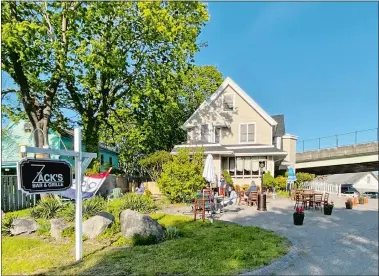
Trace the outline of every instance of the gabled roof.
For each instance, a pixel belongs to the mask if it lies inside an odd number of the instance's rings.
[[[274,137],[281,137],[285,135],[285,128],[284,115],[282,114],[280,115],[272,115],[271,117],[278,123],[276,127],[275,134],[274,132]]]
[[[191,120],[204,106],[209,105],[214,102],[225,89],[226,87],[230,86],[234,90],[255,110],[272,126],[276,126],[277,125],[277,121],[276,121],[267,113],[244,91],[234,82],[231,78],[227,77],[216,91],[214,94],[213,94],[200,105],[197,109],[183,125],[182,128],[185,128],[186,126]],[[219,115],[214,109],[217,115],[221,117],[220,113]]]
[[[349,173],[339,174],[327,175],[325,181],[329,184],[356,184],[359,180],[368,175],[371,174],[376,178],[378,178],[371,172],[359,172],[357,173]]]

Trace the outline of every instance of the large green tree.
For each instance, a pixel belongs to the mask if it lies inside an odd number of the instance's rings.
[[[42,128],[46,134],[51,117],[56,115],[56,121],[64,122],[60,111],[62,107],[77,111],[82,119],[78,122],[83,125],[86,151],[98,151],[99,132],[103,124],[107,124],[109,131],[113,130],[112,119],[120,117],[140,133],[145,131],[140,129],[141,122],[148,120],[160,121],[159,114],[177,100],[168,91],[174,91],[177,77],[188,69],[199,46],[196,40],[208,17],[205,4],[198,2],[115,2],[82,2],[72,1],[59,3],[53,2],[32,3],[16,2],[3,3],[3,39],[2,43],[4,60],[2,69],[10,75],[18,87],[10,91],[3,91],[3,93],[15,92],[24,106],[19,111],[25,111],[34,128]],[[16,108],[8,107],[9,114],[14,117]],[[130,119],[128,114],[134,114]]]
[[[165,94],[166,100],[159,105],[147,105],[143,106],[143,116],[140,116],[141,112],[135,112],[126,105],[120,102],[116,112],[111,115],[110,121],[115,131],[109,131],[109,127],[102,130],[103,140],[108,142],[114,145],[118,145],[120,149],[120,160],[123,167],[127,170],[129,174],[141,174],[140,167],[138,161],[139,159],[158,150],[171,151],[175,144],[176,145],[186,140],[186,132],[180,128],[181,126],[206,98],[213,94],[222,82],[223,78],[222,74],[213,66],[205,65],[207,66],[194,66],[186,72],[180,72],[168,81],[166,81],[166,86],[160,88],[162,94]]]

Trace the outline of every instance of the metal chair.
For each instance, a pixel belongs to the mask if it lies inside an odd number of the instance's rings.
[[[295,197],[295,202],[294,209],[298,208],[296,207],[301,207],[302,209],[303,205],[303,194],[299,192],[296,192]]]

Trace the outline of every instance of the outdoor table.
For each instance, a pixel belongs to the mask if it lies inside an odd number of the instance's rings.
[[[221,214],[222,211],[223,212],[224,207],[222,203],[224,199],[224,197],[222,196],[216,196],[214,197],[216,204],[216,210],[219,210]]]

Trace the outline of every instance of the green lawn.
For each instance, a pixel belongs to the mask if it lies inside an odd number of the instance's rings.
[[[253,227],[244,227],[233,224],[228,224],[216,221],[212,224],[200,221],[195,222],[189,217],[160,214],[155,214],[151,216],[164,226],[175,226],[180,229],[182,236],[178,239],[166,241],[156,245],[130,247],[132,248],[109,247],[91,254],[94,250],[88,249],[87,240],[83,246],[87,253],[83,261],[77,264],[73,263],[74,243],[63,244],[31,238],[19,237],[7,237],[3,238],[2,270],[3,274],[29,274],[34,272],[49,274],[87,274],[100,275],[111,274],[158,275],[167,274],[206,275],[233,274],[248,269],[253,269],[263,264],[267,264],[287,253],[289,248],[287,241],[272,232]]]

